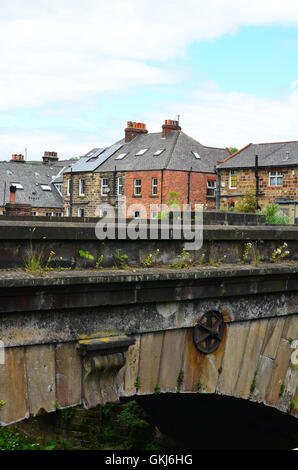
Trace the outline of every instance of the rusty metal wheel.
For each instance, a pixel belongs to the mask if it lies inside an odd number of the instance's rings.
[[[202,316],[200,320],[194,328],[193,333],[193,337],[194,343],[196,347],[200,352],[204,354],[208,354],[214,352],[219,346],[224,334],[224,320],[222,315],[220,312],[211,310],[207,312]]]

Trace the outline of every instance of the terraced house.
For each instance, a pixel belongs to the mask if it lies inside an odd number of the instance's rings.
[[[181,129],[178,121],[166,120],[159,133],[149,133],[144,123],[128,122],[123,139],[117,142],[108,148],[93,149],[64,173],[64,185],[63,190],[65,215],[94,217],[101,214],[96,212],[97,206],[105,202],[117,206],[123,202],[124,195],[128,209],[127,217],[154,217],[160,209],[160,204],[167,204],[169,191],[177,191],[180,203],[203,204],[209,208],[215,208],[216,200],[216,178],[215,167],[218,161],[227,157],[230,153],[228,149],[204,146],[184,133]]]
[[[45,152],[43,158],[43,162],[34,162],[29,163],[25,162],[23,154],[14,154],[10,161],[0,161],[0,214],[13,215],[56,216],[63,216],[62,185],[59,181],[63,171],[68,166],[69,162],[58,161],[58,157],[56,152]],[[12,193],[11,187],[15,188]]]
[[[236,153],[223,160],[217,167],[220,182],[219,184],[220,192],[219,199],[221,203],[228,204],[233,206],[238,199],[244,195],[247,189],[253,186],[256,187],[259,205],[261,208],[270,203],[274,203],[278,204],[285,215],[289,216],[291,222],[293,222],[296,216],[296,206],[298,202],[298,141],[293,141],[289,142],[284,142],[253,144],[251,143]]]

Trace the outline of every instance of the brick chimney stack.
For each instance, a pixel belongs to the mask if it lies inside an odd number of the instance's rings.
[[[162,126],[162,137],[165,138],[171,132],[176,131],[180,131],[181,129],[181,127],[179,125],[179,121],[169,120],[165,120],[165,122]]]
[[[130,142],[136,135],[141,134],[147,134],[148,132],[148,130],[146,128],[146,124],[142,123],[138,123],[129,121],[127,123],[127,127],[125,130],[125,142]]]
[[[10,187],[10,202],[5,204],[4,213],[5,215],[12,216],[29,216],[31,215],[32,207],[30,204],[21,203],[17,203],[16,200],[16,190],[17,190],[16,186],[12,185]]]
[[[19,154],[12,154],[11,162],[18,162],[25,163],[24,156],[25,155]]]
[[[53,162],[57,162],[58,160],[58,156],[57,152],[51,151],[45,151],[44,154],[43,159],[43,163],[45,164]]]

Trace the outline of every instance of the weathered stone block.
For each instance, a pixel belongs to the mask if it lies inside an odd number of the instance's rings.
[[[263,343],[267,327],[268,320],[259,320],[259,321],[251,323],[245,348],[242,363],[240,367],[238,379],[234,392],[235,395],[243,398],[247,398],[250,393],[250,388],[252,384],[253,379],[258,367],[259,356]]]
[[[258,372],[256,378],[256,385],[255,389],[252,393],[252,397],[257,401],[261,402],[265,401],[266,394],[271,377],[274,364],[274,360],[266,356],[260,356],[258,367]]]
[[[158,383],[161,352],[164,333],[162,332],[152,333],[141,335],[140,352],[139,369],[138,374],[140,378],[141,387],[139,391],[141,394],[148,393],[153,393],[155,388]]]
[[[281,339],[276,357],[274,364],[272,373],[268,387],[266,397],[266,402],[269,404],[278,405],[279,397],[281,386],[284,381],[287,369],[289,365],[291,351],[289,342],[287,340]]]
[[[134,341],[136,341],[134,345],[130,346],[126,354],[126,363],[122,370],[120,371],[119,376],[123,377],[122,391],[121,395],[128,396],[134,395],[136,392],[136,386],[135,386],[138,373],[139,362],[140,346],[140,336],[136,336]],[[120,384],[121,387],[121,381]]]
[[[285,323],[286,320],[282,318],[271,318],[268,322],[267,330],[265,336],[262,348],[261,354],[270,358],[275,359],[280,340]]]
[[[164,336],[161,359],[159,378],[158,382],[162,391],[165,392],[169,391],[174,392],[177,390],[177,381],[180,370],[182,370],[182,360],[184,353],[185,337],[186,329],[181,329],[179,330],[174,330],[165,332]]]
[[[81,360],[76,347],[76,343],[63,343],[56,346],[56,373],[57,395],[57,400],[61,407],[64,407],[81,403],[81,385],[82,381],[81,376]]]
[[[28,346],[25,350],[25,356],[27,376],[28,396],[30,410],[30,414],[37,415],[47,412],[54,411],[57,400],[56,396],[55,375],[55,350],[54,345],[38,345],[34,346]]]
[[[200,379],[201,371],[204,360],[204,355],[199,352],[196,348],[194,344],[193,337],[193,333],[192,329],[188,329],[186,333],[185,350],[183,365],[184,377],[182,387],[182,391],[190,392],[194,392],[198,391],[198,383]]]
[[[14,348],[6,348],[5,353],[5,363],[0,365],[0,401],[4,402],[3,406],[0,405],[0,425],[5,425],[10,424],[28,417],[29,416],[29,412],[26,394],[26,378],[25,371],[24,348],[20,347]]]
[[[217,391],[222,394],[233,395],[241,366],[245,353],[245,349],[250,327],[250,322],[237,323],[229,324],[228,328],[223,360],[222,365],[222,372],[219,377],[217,388]]]
[[[222,362],[228,327],[225,323],[225,329],[223,338],[217,350],[212,353],[205,356],[203,360],[200,377],[201,385],[202,390],[208,393],[213,393],[215,392],[219,376],[222,372]]]

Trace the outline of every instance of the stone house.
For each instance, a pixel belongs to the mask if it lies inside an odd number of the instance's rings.
[[[293,222],[296,215],[296,205],[298,201],[298,141],[284,142],[253,144],[251,143],[236,153],[230,156],[218,163],[217,168],[219,188],[219,202],[233,206],[238,199],[243,196],[248,188],[252,186],[257,187],[258,180],[258,203],[261,208],[270,203],[275,203],[279,205],[284,214],[290,217],[290,221]],[[257,157],[257,169],[256,166],[256,155]]]
[[[181,131],[178,121],[166,120],[160,132],[149,134],[144,123],[127,122],[124,138],[106,149],[94,149],[65,171],[64,178],[63,194],[65,215],[92,217],[102,214],[95,212],[98,205],[106,202],[114,206],[121,204],[125,195],[128,210],[126,214],[129,217],[154,217],[160,209],[160,204],[167,204],[169,191],[176,191],[182,204],[203,204],[210,209],[216,206],[216,180],[215,167],[218,160],[222,160],[230,154],[229,149],[208,147],[201,144]]]
[[[63,216],[62,183],[56,182],[55,178],[59,176],[68,165],[68,161],[58,161],[58,157],[56,152],[45,152],[43,158],[43,162],[25,162],[23,155],[12,155],[12,159],[9,162],[5,161],[0,161],[0,214],[13,215],[57,216]],[[15,189],[13,197],[13,204],[10,204],[12,196],[10,189],[12,185]]]

